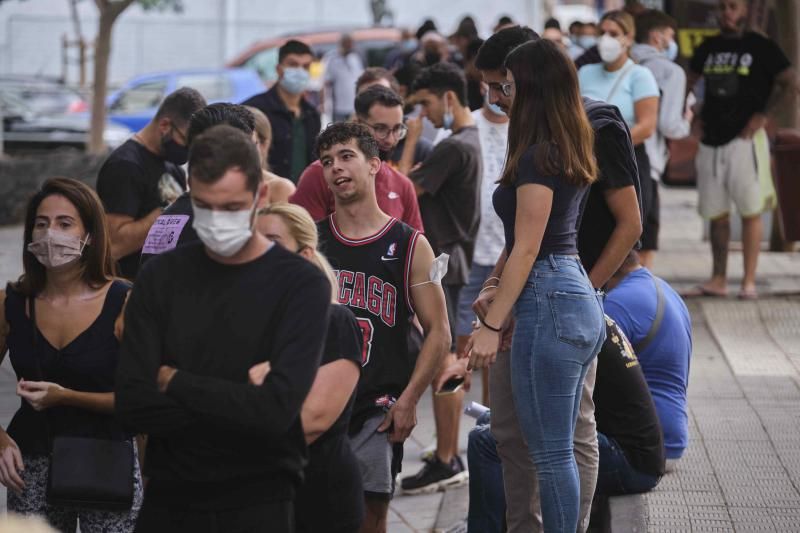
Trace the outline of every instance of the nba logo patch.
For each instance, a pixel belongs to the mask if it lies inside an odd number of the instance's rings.
[[[397,249],[397,243],[395,242],[390,245],[386,253],[386,257],[394,257],[396,253]]]

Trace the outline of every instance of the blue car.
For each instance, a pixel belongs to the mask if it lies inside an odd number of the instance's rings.
[[[264,83],[254,70],[241,68],[216,68],[173,71],[142,75],[132,79],[106,99],[111,121],[125,126],[134,131],[140,130],[154,117],[159,106],[166,96],[180,87],[188,86],[198,90],[206,99],[208,103],[221,102],[241,103],[250,97],[266,90]]]

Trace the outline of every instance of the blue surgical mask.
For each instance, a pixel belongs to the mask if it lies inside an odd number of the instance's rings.
[[[451,131],[454,120],[454,115],[445,101],[445,111],[443,115],[443,128]]]
[[[497,116],[506,116],[506,114],[497,104],[489,103],[489,93],[488,90],[484,97],[485,102],[487,107],[491,113]]]
[[[402,49],[406,51],[412,51],[416,50],[417,46],[417,41],[414,39],[410,39],[403,41],[401,45]]]
[[[588,35],[582,35],[577,37],[576,42],[578,46],[585,50],[592,48],[597,42],[596,37]]]
[[[670,40],[669,44],[667,48],[664,52],[666,56],[670,61],[674,61],[678,58],[679,48],[677,44],[674,40]]]
[[[280,84],[283,89],[292,94],[299,94],[305,91],[310,81],[310,74],[306,69],[299,67],[290,67],[284,69],[284,73],[282,79],[280,80]]]

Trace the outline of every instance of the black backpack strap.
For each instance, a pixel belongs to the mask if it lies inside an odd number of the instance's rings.
[[[637,355],[643,352],[653,340],[660,329],[663,320],[665,308],[665,299],[661,285],[656,277],[648,271],[654,284],[655,284],[657,297],[657,306],[655,318],[646,336],[640,341],[633,346],[634,350]]]

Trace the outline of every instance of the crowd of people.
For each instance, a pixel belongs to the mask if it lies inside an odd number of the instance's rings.
[[[98,173],[96,190],[68,177],[48,179],[26,207],[22,277],[0,293],[0,350],[8,352],[18,379],[19,410],[0,436],[0,482],[8,488],[8,510],[43,517],[59,531],[168,532],[386,532],[389,502],[397,491],[416,494],[470,481],[470,532],[587,531],[608,496],[649,491],[674,468],[688,445],[687,388],[692,345],[690,317],[680,295],[649,270],[658,247],[659,185],[668,157],[667,140],[687,136],[695,112],[685,96],[699,78],[703,136],[698,162],[700,212],[711,221],[714,277],[696,293],[724,295],[730,203],[743,217],[746,274],[739,297],[753,299],[761,215],[775,196],[764,183],[764,119],[795,82],[788,61],[773,42],[745,29],[746,0],[719,1],[720,35],[701,44],[690,64],[690,77],[676,63],[675,20],[658,10],[610,11],[596,24],[572,24],[569,39],[550,21],[541,35],[504,17],[485,42],[468,16],[448,39],[428,20],[386,57],[386,66],[366,68],[346,35],[326,59],[325,81],[334,122],[323,129],[319,110],[305,99],[314,54],[307,44],[291,39],[279,49],[276,85],[242,104],[208,103],[189,86],[169,94],[150,123],[110,155]],[[437,437],[420,471],[401,478],[404,444],[416,426],[418,403],[431,388]],[[470,434],[466,463],[458,452],[464,389],[476,369],[482,371],[486,411]],[[110,481],[123,490],[104,490],[104,472],[61,478],[65,461],[99,461],[85,454],[100,442],[117,444],[102,468],[126,474]]]

